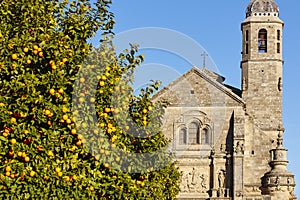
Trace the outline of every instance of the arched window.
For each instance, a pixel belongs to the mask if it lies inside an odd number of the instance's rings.
[[[200,144],[200,134],[199,127],[200,129],[199,123],[193,122],[189,124],[188,131],[188,138],[189,144]]]
[[[182,128],[181,130],[180,128],[179,137],[179,144],[184,145],[182,144],[187,144],[187,133],[186,128]]]
[[[258,34],[258,49],[259,53],[266,53],[267,51],[267,33],[266,29],[261,29]]]
[[[202,144],[209,144],[210,138],[210,132],[208,128],[204,128],[202,131],[202,136],[201,140]]]

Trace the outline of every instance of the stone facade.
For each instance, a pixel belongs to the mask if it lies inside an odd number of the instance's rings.
[[[238,200],[292,200],[297,199],[293,193],[295,185],[293,174],[287,170],[286,150],[283,146],[282,99],[282,35],[283,23],[279,18],[279,10],[277,4],[272,0],[252,0],[247,9],[246,18],[241,26],[243,38],[241,69],[242,73],[242,88],[238,89],[224,84],[225,78],[205,68],[201,69],[194,67],[154,95],[153,101],[165,100],[171,103],[165,111],[163,131],[171,141],[170,149],[175,153],[179,168],[182,172],[181,183],[181,191],[177,199],[197,199],[201,200],[210,199],[227,200],[231,199]]]

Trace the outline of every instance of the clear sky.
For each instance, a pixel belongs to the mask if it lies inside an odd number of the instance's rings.
[[[216,67],[219,73],[226,77],[226,83],[236,87],[240,88],[241,33],[240,28],[240,24],[245,18],[245,11],[250,0],[232,0],[228,1],[220,0],[188,0],[184,1],[174,0],[114,0],[111,8],[115,15],[116,24],[115,31],[117,35],[122,32],[138,28],[149,27],[159,27],[174,30],[184,34],[198,43],[206,50],[210,57],[207,63],[208,67]],[[296,182],[298,186],[295,193],[300,197],[300,159],[298,159],[300,152],[300,119],[298,115],[300,110],[300,105],[299,81],[300,68],[298,60],[300,57],[300,42],[299,38],[300,34],[299,18],[300,0],[277,0],[280,10],[280,17],[285,23],[283,35],[283,55],[285,62],[284,66],[283,85],[283,116],[285,131],[284,142],[284,146],[288,148],[288,158],[290,162],[288,167],[296,176]],[[176,69],[178,73],[182,73],[192,66],[183,59],[164,51],[158,52],[154,52],[146,49],[141,52],[146,55],[145,66],[156,63],[156,67],[165,66]],[[213,60],[216,66],[212,66],[212,62],[209,60]],[[200,57],[201,52],[195,52]],[[138,41],[129,41],[133,43]]]

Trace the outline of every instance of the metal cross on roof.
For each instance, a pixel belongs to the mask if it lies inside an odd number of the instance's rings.
[[[203,68],[207,67],[206,66],[206,56],[207,56],[209,55],[205,52],[204,52],[200,55],[203,56]]]

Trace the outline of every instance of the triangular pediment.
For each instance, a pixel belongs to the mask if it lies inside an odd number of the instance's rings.
[[[196,67],[193,67],[168,85],[156,93],[153,97],[154,101],[160,100],[164,100],[171,104],[169,106],[195,106],[199,107],[218,106],[240,106],[245,104],[241,97],[234,93],[232,87],[224,85],[223,82],[225,78],[216,73],[209,70],[205,68],[200,69]],[[237,91],[239,89],[233,88]]]

